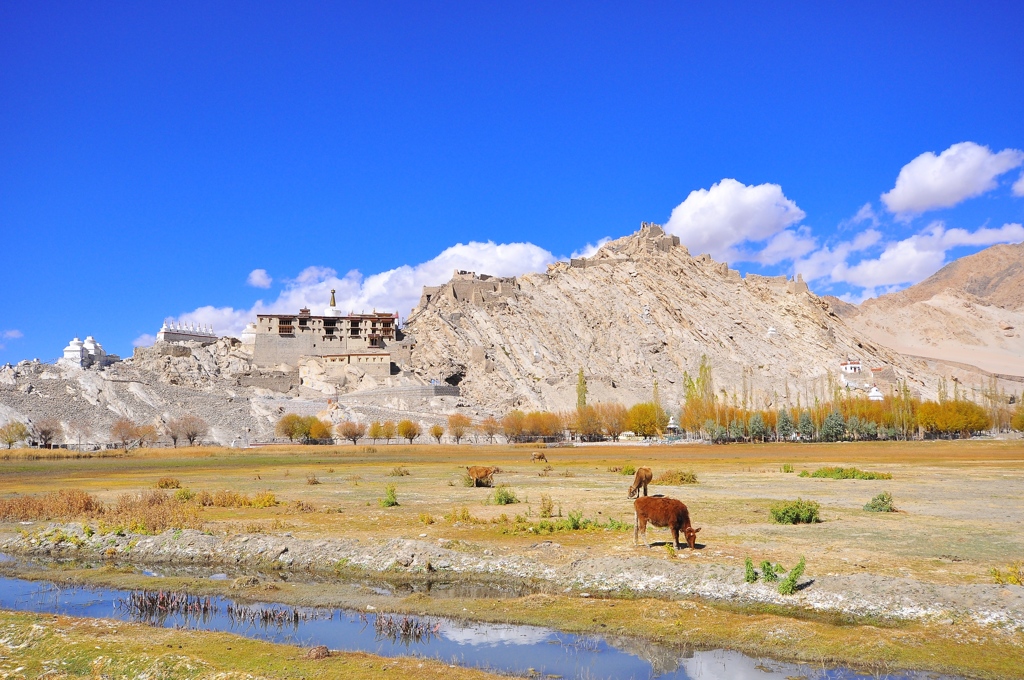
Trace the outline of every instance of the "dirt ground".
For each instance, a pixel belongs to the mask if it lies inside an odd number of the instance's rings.
[[[625,495],[631,479],[608,469],[629,464],[651,466],[655,478],[668,469],[694,471],[699,483],[685,486],[651,486],[649,491],[679,498],[688,504],[695,524],[701,527],[699,554],[721,562],[750,556],[788,564],[804,555],[817,574],[874,574],[909,577],[931,583],[989,583],[991,569],[1024,558],[1024,441],[968,441],[964,442],[856,443],[809,445],[681,446],[602,446],[546,449],[549,465],[529,461],[536,447],[458,446],[295,447],[241,451],[196,449],[142,451],[124,458],[0,461],[1,494],[40,493],[61,488],[79,488],[112,503],[119,494],[155,488],[158,478],[170,476],[192,490],[272,491],[282,503],[274,508],[205,508],[203,518],[212,532],[290,534],[297,538],[441,538],[515,550],[537,544],[536,534],[511,533],[496,519],[521,515],[535,523],[540,520],[542,497],[550,497],[556,519],[578,509],[585,517],[604,522],[611,518],[633,525],[632,503]],[[649,550],[632,546],[632,531],[561,532],[549,537],[566,547],[586,547],[592,556],[625,556]],[[822,524],[789,526],[772,524],[768,511],[772,502],[798,498],[816,500],[822,505]],[[494,505],[494,489],[464,487],[462,478],[466,465],[497,465],[496,484],[508,485],[521,503]],[[892,474],[892,480],[837,480],[798,477],[799,471],[838,464]],[[891,493],[899,513],[869,513],[861,508],[882,490]],[[395,484],[399,506],[383,509],[378,502],[388,484]],[[446,522],[444,516],[465,507],[473,520]],[[651,544],[669,539],[669,531],[651,528],[648,538]],[[295,511],[296,500],[308,504],[315,512]],[[786,462],[794,467],[792,475],[780,472]],[[408,475],[393,476],[396,466],[408,470]]]
[[[610,596],[628,596],[631,584],[647,583],[643,590],[743,604],[787,602],[770,585],[743,583],[743,559],[768,560],[790,567],[802,556],[807,560],[805,588],[791,599],[796,606],[853,613],[865,619],[895,617],[939,624],[996,625],[1000,640],[1015,649],[1024,643],[1024,587],[995,585],[990,570],[1024,559],[1024,502],[1024,442],[975,440],[960,442],[882,442],[805,445],[512,447],[508,446],[399,446],[286,447],[253,450],[187,449],[133,452],[126,457],[58,460],[0,459],[0,495],[79,488],[112,503],[122,493],[153,489],[161,477],[172,477],[192,491],[229,489],[249,494],[270,490],[280,503],[268,508],[205,508],[201,515],[211,536],[196,534],[188,541],[195,553],[231,556],[284,542],[290,546],[288,561],[329,557],[333,561],[387,572],[396,563],[412,571],[424,555],[443,568],[526,578],[606,591]],[[667,550],[668,530],[649,528],[648,545],[633,546],[632,502],[625,497],[631,478],[611,470],[628,464],[651,466],[655,479],[666,470],[694,471],[699,483],[681,486],[651,485],[649,491],[683,499],[700,531],[697,550]],[[788,526],[771,523],[769,508],[774,502],[801,498],[821,503],[821,524]],[[469,488],[462,483],[467,465],[500,466],[494,481],[513,491],[519,503],[496,505],[494,488]],[[798,472],[826,466],[849,466],[893,475],[891,480],[841,480],[798,477]],[[581,531],[545,531],[540,511],[549,498],[554,522],[573,512],[600,523],[600,528]],[[136,559],[167,554],[175,538],[128,538]],[[0,525],[9,547],[44,529],[49,523]],[[899,512],[881,514],[864,511],[862,506],[882,490],[891,493]],[[385,508],[379,503],[388,484],[394,484],[398,506]],[[549,464],[530,462],[532,451],[545,451]]]

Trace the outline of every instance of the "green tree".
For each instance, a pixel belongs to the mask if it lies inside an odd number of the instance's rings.
[[[729,435],[732,440],[737,441],[742,440],[746,434],[746,429],[744,421],[738,418],[734,418],[729,425]]]
[[[836,411],[832,411],[825,419],[821,427],[820,438],[822,441],[831,442],[839,441],[845,438],[846,434],[846,424],[841,414]]]
[[[768,433],[768,429],[765,423],[763,415],[759,412],[755,412],[750,419],[748,427],[751,438],[763,441]]]
[[[813,440],[814,436],[814,426],[809,412],[805,410],[800,412],[798,429],[801,439],[807,441]]]
[[[794,433],[794,423],[792,417],[787,409],[784,408],[779,410],[777,425],[777,433],[780,440],[788,439]]]
[[[580,367],[578,374],[577,387],[576,385],[577,401],[577,409],[580,410],[584,408],[587,404],[587,384],[582,367]]]
[[[0,428],[0,442],[6,444],[9,450],[17,443],[23,441],[28,438],[29,432],[25,424],[18,421],[11,421]]]

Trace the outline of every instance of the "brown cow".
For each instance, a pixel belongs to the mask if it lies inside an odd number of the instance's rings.
[[[467,467],[468,475],[473,481],[473,487],[484,486],[491,486],[493,482],[493,474],[500,471],[497,467],[474,466]]]
[[[648,485],[652,479],[652,470],[648,467],[644,466],[637,469],[633,482],[629,489],[628,499],[638,498],[640,489],[642,486],[644,498],[648,496]]]
[[[635,512],[634,545],[637,544],[639,533],[643,532],[646,544],[646,529],[648,521],[656,527],[670,527],[676,549],[681,549],[679,534],[682,529],[690,549],[694,549],[696,536],[700,529],[692,527],[687,507],[680,500],[664,497],[642,497],[635,500],[634,504]]]
[[[544,452],[533,452],[531,455],[531,462],[543,461],[547,463],[548,461]]]

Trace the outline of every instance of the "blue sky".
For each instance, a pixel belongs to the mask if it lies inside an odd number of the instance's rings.
[[[326,305],[326,289],[337,287],[342,306],[408,309],[422,285],[446,279],[455,265],[511,275],[636,230],[641,220],[667,223],[695,252],[709,250],[743,271],[805,273],[815,291],[861,298],[914,283],[951,259],[994,243],[1024,240],[1023,149],[1024,8],[1015,2],[857,3],[855,10],[830,3],[645,3],[637,7],[571,3],[137,3],[0,3],[0,346],[0,361],[56,358],[71,336],[90,334],[123,356],[171,317],[234,332],[258,310]]]

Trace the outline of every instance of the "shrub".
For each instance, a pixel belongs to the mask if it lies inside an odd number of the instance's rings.
[[[520,502],[515,492],[511,488],[506,485],[502,484],[495,489],[493,496],[493,502],[498,505],[505,505],[518,503]]]
[[[156,488],[159,489],[179,489],[181,485],[179,480],[175,478],[171,477],[162,477],[157,481]]]
[[[315,473],[311,473],[307,475],[307,485],[317,485],[322,484]]]
[[[395,466],[388,474],[387,472],[388,476],[396,477],[409,476],[411,474],[405,467],[401,466]]]
[[[435,524],[435,520],[431,514],[423,512],[419,514],[419,521],[425,525]]]
[[[748,583],[754,583],[758,580],[758,576],[753,564],[751,558],[747,557],[745,561],[745,575],[744,580]]]
[[[860,470],[854,467],[845,468],[843,467],[822,467],[810,474],[805,471],[800,473],[800,477],[843,479],[880,480],[885,480],[892,479],[892,475],[888,473],[880,473]]]
[[[653,484],[672,485],[698,484],[697,478],[694,472],[688,471],[667,470],[667,471],[652,481]]]
[[[872,512],[896,512],[891,494],[884,492],[877,495],[868,503],[864,506],[864,510]]]
[[[185,488],[179,488],[174,495],[174,499],[179,502],[182,503],[188,502],[194,499],[195,493],[191,489]]]
[[[573,511],[569,510],[566,522],[569,530],[577,531],[585,525],[585,521],[583,518],[583,510],[577,510]]]
[[[540,500],[540,518],[549,518],[553,515],[554,507],[553,501],[549,495],[541,495]]]
[[[1024,561],[1016,561],[1009,565],[1005,573],[994,567],[990,572],[994,579],[996,584],[1003,585],[1011,584],[1020,586],[1024,585]]]
[[[786,501],[774,504],[770,507],[770,513],[774,522],[782,524],[813,523],[820,522],[819,514],[820,506],[817,502],[798,499],[794,501]]]
[[[797,582],[804,572],[805,568],[805,560],[803,556],[798,563],[779,584],[778,588],[778,592],[783,595],[790,595],[794,593],[796,589]]]
[[[761,564],[762,579],[766,582],[774,582],[778,581],[778,575],[776,572],[776,567],[772,565],[770,561],[764,560]]]
[[[103,506],[99,500],[83,491],[76,489],[63,489],[40,496],[16,496],[0,500],[0,520],[5,521],[49,520],[54,519],[70,519],[78,516],[96,514],[102,512]]]
[[[625,476],[631,476],[635,475],[636,471],[636,467],[631,464],[627,464],[622,466],[620,470],[621,474]]]
[[[783,465],[781,469],[782,473],[792,473],[794,472],[794,468],[792,464],[787,463]]]
[[[118,497],[114,505],[103,513],[102,526],[111,527],[115,531],[149,534],[158,534],[169,529],[202,528],[202,523],[199,518],[201,509],[198,505],[176,502],[164,492],[155,490],[134,494],[123,494]]]
[[[623,467],[624,466],[609,466],[608,468],[607,466],[607,471],[613,473],[618,473],[622,471]]]
[[[251,502],[252,507],[257,508],[264,508],[276,506],[278,502],[273,492],[268,490],[256,493]]]
[[[399,505],[396,493],[396,485],[392,483],[387,485],[385,488],[385,496],[378,501],[381,507],[385,508],[397,506]]]
[[[458,522],[468,522],[472,521],[471,515],[466,507],[456,509],[454,508],[450,511],[444,514],[443,517],[445,521],[451,524]]]

